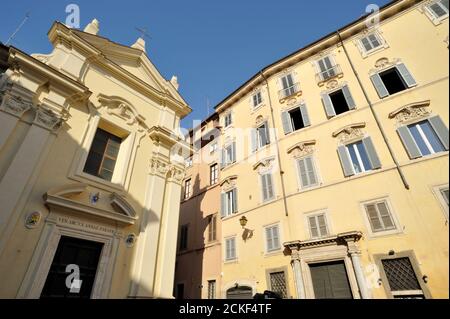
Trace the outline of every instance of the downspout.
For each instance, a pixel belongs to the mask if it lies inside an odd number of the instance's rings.
[[[286,216],[289,216],[287,204],[285,187],[284,178],[284,172],[282,166],[281,160],[280,151],[278,140],[277,131],[275,127],[274,111],[272,105],[271,98],[268,81],[262,71],[260,71],[260,75],[261,75],[265,83],[267,89],[268,101],[269,106],[271,114],[272,126],[274,129],[274,138],[277,155],[278,162],[281,182],[282,194],[285,213]]]
[[[338,37],[345,54],[355,76],[368,104],[377,125],[392,158],[405,188],[409,190],[410,187],[397,160],[395,156],[392,148],[388,140],[384,130],[377,115],[374,110],[373,105],[369,98],[367,93],[355,68],[343,42],[340,32],[336,31]]]

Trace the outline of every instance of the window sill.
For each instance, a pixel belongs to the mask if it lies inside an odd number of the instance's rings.
[[[363,59],[367,58],[375,54],[385,50],[389,48],[389,44],[388,46],[386,42],[385,44],[378,47],[369,51],[363,51],[362,54]]]
[[[262,103],[256,106],[251,108],[251,114],[252,114],[265,106],[265,103]]]
[[[279,255],[282,255],[283,253],[283,249],[281,249],[281,247],[275,250],[270,251],[266,251],[264,254],[264,257],[267,258]]]
[[[238,259],[236,257],[235,259],[225,260],[222,262],[225,264],[236,264],[238,263]]]
[[[391,237],[397,235],[403,235],[405,234],[403,230],[404,229],[396,229],[392,230],[376,232],[375,233],[370,230],[367,231],[367,239],[370,240],[382,238],[387,237]]]
[[[225,221],[234,217],[238,215],[240,213],[236,212],[232,214],[221,218],[222,221]]]
[[[105,190],[111,192],[117,192],[121,194],[125,193],[125,187],[121,184],[117,184],[107,181],[95,176],[82,172],[81,173],[77,173],[73,176],[69,176],[69,178],[82,182],[86,182],[89,184]]]

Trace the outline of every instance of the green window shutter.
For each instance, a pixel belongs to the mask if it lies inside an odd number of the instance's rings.
[[[282,118],[282,122],[283,128],[285,134],[288,134],[292,132],[292,128],[290,116],[288,112],[284,111],[281,114]]]
[[[440,117],[441,116],[434,116],[428,119],[428,120],[438,137],[441,142],[446,150],[450,149],[449,148],[449,131],[447,127],[445,125]]]
[[[328,117],[332,117],[336,115],[331,99],[327,93],[322,93],[321,95],[322,101],[324,105],[326,113]]]
[[[342,91],[345,98],[347,102],[349,109],[354,109],[355,107],[355,103],[353,98],[350,92],[348,85],[344,85],[342,88]]]
[[[344,176],[346,177],[354,175],[354,171],[352,163],[347,151],[346,147],[344,145],[340,145],[337,150],[340,160],[343,170]]]
[[[405,65],[406,64],[401,63],[396,66],[398,71],[399,71],[408,87],[411,87],[416,85],[417,84],[415,80]]]
[[[375,232],[383,230],[383,226],[379,218],[377,210],[375,206],[375,204],[370,204],[366,205],[366,210],[368,217],[369,222],[371,226],[373,232]]]
[[[389,95],[389,93],[386,88],[379,74],[377,73],[370,77],[373,84],[380,98],[383,98]]]
[[[319,237],[319,232],[318,227],[315,216],[311,216],[309,217],[308,217],[310,229],[312,239],[313,238]]]
[[[374,146],[372,141],[370,137],[367,137],[362,140],[362,141],[365,148],[371,164],[372,168],[373,169],[377,169],[381,168],[381,163],[377,154]]]
[[[402,126],[397,129],[397,131],[402,141],[410,158],[413,159],[421,157],[422,155],[408,128],[407,126]]]
[[[304,126],[306,127],[311,125],[309,115],[307,109],[306,104],[302,104],[300,107],[301,114]]]

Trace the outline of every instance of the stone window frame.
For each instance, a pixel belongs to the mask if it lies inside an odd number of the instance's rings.
[[[268,290],[273,291],[272,286],[271,288],[270,274],[272,273],[283,272],[285,277],[286,287],[286,295],[287,293],[286,299],[292,298],[289,285],[290,281],[289,280],[289,274],[288,267],[286,266],[280,266],[282,267],[269,268],[265,270],[266,284]]]
[[[230,235],[223,238],[223,244],[224,242],[223,248],[224,246],[223,257],[223,263],[225,264],[234,263],[238,262],[239,257],[238,250],[238,243],[237,238],[239,237],[235,234],[236,235]],[[235,257],[231,259],[227,259],[227,240],[231,239],[234,238],[235,247]]]
[[[441,17],[436,17],[432,11],[431,12],[430,6],[436,2],[440,1],[438,0],[428,0],[418,8],[419,11],[427,16],[428,19],[436,26],[441,24],[444,20],[448,19],[449,15],[449,13]]]
[[[264,244],[264,256],[270,256],[282,252],[284,248],[283,246],[283,242],[282,237],[283,239],[283,233],[280,220],[276,222],[268,224],[266,224],[262,226],[263,230]],[[268,250],[267,240],[267,236],[266,229],[275,226],[279,227],[278,228],[279,245],[278,249]]]
[[[448,224],[449,218],[449,208],[441,192],[442,189],[449,188],[449,184],[448,183],[445,183],[437,185],[431,187],[434,195],[438,201],[441,208],[443,212],[447,222]]]
[[[292,146],[287,150],[287,154],[290,154],[293,162],[294,169],[296,173],[297,185],[297,192],[306,191],[321,187],[324,183],[318,162],[318,152],[316,148],[317,140],[308,140],[306,141],[302,141],[297,143]],[[308,187],[304,188],[303,189],[300,174],[301,173],[298,166],[298,160],[308,157],[308,156],[312,157],[314,167],[316,175],[317,181],[316,185],[312,185]]]
[[[333,228],[334,228],[331,222],[331,220],[330,213],[328,208],[322,208],[324,209],[319,209],[306,212],[303,213],[303,217],[304,223],[305,233],[308,234],[308,240],[319,240],[325,238],[329,236],[332,236],[333,232]],[[316,216],[318,215],[324,215],[327,229],[327,233],[328,232],[326,236],[322,236],[314,237],[312,236],[310,227],[309,222],[309,217]]]
[[[363,59],[364,59],[374,54],[389,48],[389,45],[383,35],[382,29],[378,28],[369,28],[371,29],[367,29],[357,36],[353,41],[355,45],[359,50]],[[380,43],[380,46],[369,51],[367,51],[362,43],[362,39],[369,36],[369,35],[374,34],[377,39]]]
[[[395,209],[394,208],[390,197],[386,195],[387,196],[380,196],[365,200],[359,202],[360,209],[365,226],[367,230],[368,240],[373,239],[381,237],[403,234],[404,232],[403,228]],[[384,230],[377,232],[373,232],[369,219],[365,205],[382,201],[386,202],[387,207],[391,216],[393,222],[396,228],[389,230]]]
[[[265,204],[273,201],[278,198],[277,193],[277,189],[275,183],[275,168],[276,156],[271,156],[259,161],[253,165],[253,170],[257,172],[258,176],[258,181],[260,197],[260,205]],[[273,197],[268,199],[264,200],[262,183],[262,176],[266,174],[270,174],[272,181],[272,187]]]
[[[385,272],[382,264],[382,260],[389,259],[394,259],[408,257],[415,272],[418,281],[421,288],[426,299],[431,299],[432,297],[431,293],[427,286],[423,281],[424,277],[420,268],[420,264],[417,259],[413,250],[407,250],[396,253],[394,250],[394,254],[374,254],[373,257],[375,263],[378,269],[378,272],[380,276],[381,285],[382,285],[385,291],[387,298],[394,299],[394,297],[390,289],[389,283]]]

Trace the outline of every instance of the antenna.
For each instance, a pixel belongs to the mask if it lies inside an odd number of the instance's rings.
[[[6,43],[5,44],[7,45],[13,40],[16,35],[20,30],[26,22],[30,16],[30,12],[27,12],[24,18],[18,27],[8,39]]]
[[[151,38],[148,32],[147,28],[141,28],[135,27],[136,30],[141,33],[141,36],[139,37],[143,38],[145,37],[151,39]]]

